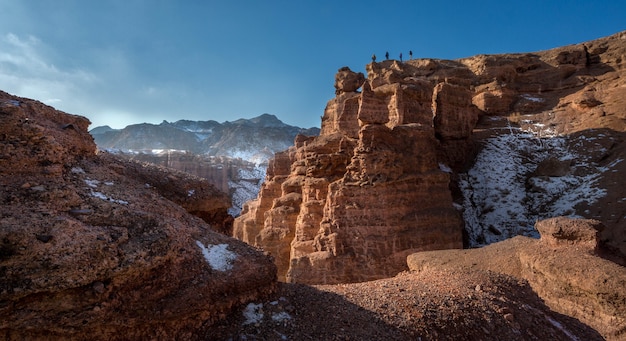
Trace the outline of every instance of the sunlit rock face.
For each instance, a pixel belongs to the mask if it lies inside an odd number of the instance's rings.
[[[347,68],[341,68],[335,78],[336,97],[328,102],[322,118],[320,136],[313,138],[298,137],[292,148],[275,156],[257,199],[248,203],[234,225],[234,236],[273,254],[282,280],[307,283],[332,283],[362,281],[389,276],[405,269],[404,255],[414,251],[462,247],[462,234],[466,245],[482,245],[521,234],[536,236],[533,226],[535,220],[563,215],[600,219],[606,227],[601,236],[602,244],[626,255],[623,222],[623,205],[626,195],[619,179],[623,178],[626,122],[624,72],[626,31],[612,36],[580,44],[534,53],[483,55],[456,60],[416,59],[403,62],[392,60],[368,64],[365,78]],[[579,196],[571,181],[572,176],[591,189],[592,196]],[[534,144],[539,148],[513,148],[521,139]],[[567,205],[559,205],[558,193],[574,199]],[[581,155],[568,160],[567,155]]]
[[[336,77],[337,97],[329,101],[323,119],[320,137],[296,139],[295,147],[277,155],[268,169],[268,175],[257,200],[248,203],[241,217],[235,220],[234,236],[271,253],[278,267],[280,279],[299,283],[335,283],[363,281],[392,276],[406,269],[406,255],[418,251],[462,247],[462,223],[460,213],[454,208],[449,185],[451,176],[440,167],[441,147],[448,141],[467,141],[478,114],[469,91],[453,84],[440,83],[409,77],[416,68],[390,61],[368,65],[368,78],[362,80],[362,92],[355,92],[354,80],[361,77],[342,67]]]

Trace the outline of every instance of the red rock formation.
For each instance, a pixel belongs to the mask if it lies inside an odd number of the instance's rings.
[[[481,117],[502,116],[514,126],[521,116],[563,134],[604,127],[617,132],[625,132],[623,70],[625,32],[612,36],[594,41],[530,54],[481,55],[456,61],[425,59],[415,59],[407,62],[387,61],[367,65],[366,79],[344,67],[335,76],[336,97],[328,102],[323,116],[320,136],[314,139],[301,139],[291,149],[277,156],[259,196],[235,222],[234,233],[236,237],[267,250],[275,257],[281,280],[311,283],[331,283],[368,280],[393,275],[404,268],[401,259],[410,250],[460,247],[460,221],[452,206],[451,189],[458,198],[458,192],[448,176],[467,167],[477,149],[472,134]],[[624,249],[626,244],[618,240],[624,231],[614,217],[622,211],[617,208],[611,211],[595,210],[606,219],[604,237],[611,248]],[[616,186],[608,189],[607,204],[612,205],[626,194]],[[611,160],[618,164],[623,143],[612,146]],[[449,173],[439,171],[439,163]],[[362,82],[362,92],[355,92]]]
[[[140,164],[128,163],[95,154],[96,147],[87,131],[88,120],[60,112],[33,100],[14,97],[0,91],[0,303],[0,335],[9,340],[34,339],[193,339],[205,327],[224,317],[233,307],[273,291],[275,284],[275,267],[268,258],[243,243],[215,232],[205,222],[187,213],[175,200],[193,211],[213,212],[223,208],[223,195],[210,199],[217,191],[198,179],[153,169],[139,170]]]
[[[344,87],[344,83],[353,84],[359,77],[342,67],[336,77],[337,97],[328,103],[322,122],[321,134],[317,138],[296,140],[296,146],[277,156],[268,170],[268,176],[256,202],[251,203],[235,222],[234,236],[271,253],[278,266],[280,278],[286,281],[308,283],[334,283],[362,281],[391,276],[405,269],[405,257],[414,251],[462,247],[460,214],[453,208],[448,174],[439,169],[440,140],[466,140],[477,117],[469,91],[452,85],[421,80],[404,80],[409,74],[399,63],[385,62],[368,65],[368,78],[361,93],[354,92],[354,86]],[[401,80],[404,84],[390,82]]]

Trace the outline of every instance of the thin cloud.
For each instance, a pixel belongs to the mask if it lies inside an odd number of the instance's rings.
[[[44,52],[49,49],[41,40],[34,36],[20,37],[12,33],[9,33],[0,38],[0,81],[3,85],[3,90],[20,96],[38,99],[49,99],[47,103],[55,103],[68,102],[63,99],[75,97],[80,89],[97,82],[97,78],[91,73],[84,70],[63,70],[57,67]]]

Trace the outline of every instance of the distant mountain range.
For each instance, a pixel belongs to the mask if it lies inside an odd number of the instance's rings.
[[[294,139],[299,134],[311,136],[319,134],[320,128],[302,128],[285,124],[274,115],[265,114],[249,119],[240,119],[232,122],[200,121],[180,120],[172,123],[165,121],[158,125],[146,123],[130,125],[122,129],[113,129],[108,126],[99,126],[90,131],[99,149],[115,153],[125,158],[151,163],[183,171],[204,178],[221,190],[229,194],[233,205],[230,212],[233,216],[238,216],[244,203],[256,197],[265,175],[268,160],[277,152],[285,150],[294,145]]]
[[[180,120],[172,123],[165,121],[158,125],[146,123],[130,125],[122,129],[113,129],[108,126],[99,126],[90,131],[96,143],[100,149],[134,153],[158,154],[163,152],[182,151],[198,155],[217,156],[224,156],[241,159],[258,164],[266,163],[276,152],[284,150],[292,146],[296,135],[319,135],[319,128],[302,128],[285,124],[274,115],[265,114],[249,119],[239,119],[232,122],[200,121]]]

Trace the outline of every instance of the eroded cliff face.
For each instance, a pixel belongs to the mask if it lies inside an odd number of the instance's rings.
[[[463,223],[458,213],[464,201],[458,185],[458,173],[467,171],[486,138],[518,129],[525,124],[534,127],[548,127],[552,135],[586,134],[597,135],[593,130],[600,128],[613,135],[608,140],[612,154],[607,157],[618,166],[626,128],[625,109],[626,88],[623,80],[626,32],[589,42],[535,53],[497,55],[483,55],[457,60],[414,59],[403,63],[393,60],[366,65],[367,77],[341,67],[335,78],[336,97],[328,102],[323,117],[320,137],[297,138],[293,147],[277,155],[270,165],[265,182],[257,199],[248,203],[234,225],[234,236],[271,253],[274,257],[282,280],[306,283],[334,283],[363,281],[393,275],[405,269],[405,255],[417,251],[462,247]],[[613,237],[623,235],[623,216],[619,207],[608,213],[595,209],[592,202],[585,207],[579,205],[572,214],[604,219],[613,247],[618,249],[624,245]],[[623,198],[625,194],[612,181],[606,198]],[[570,168],[565,172],[576,173],[578,169]]]
[[[83,117],[66,114],[33,100],[12,96],[0,91],[0,333],[2,339],[11,340],[35,339],[62,340],[195,339],[202,333],[202,329],[223,318],[236,306],[272,292],[275,287],[275,267],[269,258],[244,243],[216,232],[204,221],[190,214],[195,213],[210,221],[222,219],[229,205],[227,197],[205,181],[180,172],[166,171],[157,167],[119,160],[109,155],[97,155],[95,143],[87,131],[89,121]]]
[[[277,155],[268,169],[268,175],[257,200],[249,203],[235,223],[234,236],[273,254],[279,270],[279,278],[291,282],[324,284],[363,281],[392,276],[406,268],[405,256],[416,251],[462,247],[462,222],[458,210],[454,208],[449,186],[451,177],[440,166],[443,146],[460,144],[464,149],[479,114],[468,89],[449,83],[413,78],[401,63],[389,61],[368,65],[368,79],[343,67],[336,76],[337,97],[328,102],[323,119],[320,137],[296,139],[295,147]],[[463,163],[461,154],[449,158],[446,162]],[[355,83],[358,79],[364,84],[362,92],[356,92]]]

